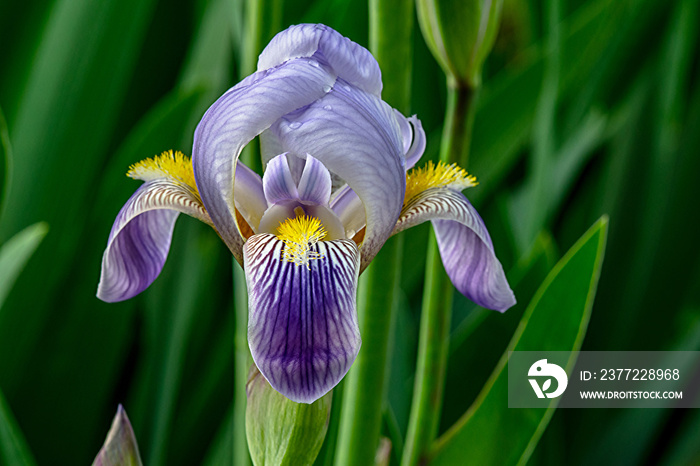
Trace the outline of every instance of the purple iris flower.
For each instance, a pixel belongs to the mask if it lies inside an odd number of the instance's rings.
[[[278,34],[259,56],[258,71],[229,90],[208,109],[195,131],[192,160],[171,151],[131,166],[128,176],[145,181],[117,215],[103,258],[98,297],[108,303],[128,299],[146,289],[160,273],[169,249],[174,223],[179,213],[188,214],[212,226],[245,270],[249,296],[248,342],[256,365],[273,387],[293,401],[310,403],[324,395],[342,379],[355,359],[361,344],[356,311],[357,278],[392,234],[432,219],[446,271],[459,291],[478,304],[501,312],[516,303],[483,221],[460,191],[475,184],[475,179],[455,165],[435,164],[408,172],[425,150],[425,134],[417,117],[406,118],[381,100],[382,81],[378,64],[368,51],[324,25],[296,25]],[[265,171],[262,178],[237,160],[242,149],[259,134]]]

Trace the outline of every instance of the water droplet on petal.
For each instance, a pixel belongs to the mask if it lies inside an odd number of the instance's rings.
[[[302,124],[301,122],[295,121],[290,123],[289,126],[290,129],[298,129]]]
[[[323,87],[323,91],[326,93],[330,92],[332,88],[332,86],[327,85]]]
[[[313,60],[309,62],[311,66],[318,68],[320,67],[320,65],[317,61],[313,61]]]
[[[325,105],[323,108],[323,109],[328,111],[332,110],[332,106],[330,105]]]

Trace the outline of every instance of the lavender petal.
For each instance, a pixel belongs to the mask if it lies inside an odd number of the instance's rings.
[[[211,225],[211,221],[199,199],[190,189],[178,183],[163,179],[146,182],[136,191],[119,212],[109,235],[108,244],[103,256],[100,282],[98,286],[97,297],[106,302],[115,302],[128,299],[138,294],[148,287],[160,273],[168,253],[175,221],[180,213],[185,213]]]
[[[194,174],[202,200],[219,234],[232,251],[240,250],[243,242],[236,225],[233,201],[234,197],[234,172],[242,147],[282,116],[322,97],[335,84],[336,76],[313,60],[301,58],[284,63],[275,68],[253,74],[228,91],[209,108],[197,127],[194,138],[193,155]]]
[[[444,267],[454,285],[462,294],[481,306],[503,312],[515,304],[515,297],[508,283],[502,266],[496,257],[491,240],[483,220],[465,196],[459,192],[443,188],[431,188],[414,197],[404,209],[393,234],[432,219]]]
[[[262,180],[260,176],[240,161],[236,166],[234,193],[235,206],[252,229],[256,232],[262,216],[267,208],[267,202],[264,193]]]
[[[309,261],[309,267],[281,260],[284,243],[271,234],[259,234],[251,237],[245,245],[244,256],[249,299],[249,316],[248,339],[254,362],[273,388],[294,402],[311,403],[330,391],[345,375],[356,357],[361,343],[356,312],[356,292],[359,269],[359,252],[355,244],[348,240],[325,241],[317,243],[317,250],[324,258]]]
[[[310,155],[307,155],[305,165],[299,181],[298,188],[299,197],[302,202],[318,205],[328,205],[330,198],[332,185],[330,173],[320,161]]]
[[[263,51],[258,60],[258,70],[264,70],[277,66],[290,60],[302,57],[314,57],[333,70],[334,74],[341,77],[346,81],[363,90],[379,97],[382,89],[381,74],[378,64],[369,51],[332,29],[322,24],[301,24],[289,28],[277,34]]]
[[[320,160],[328,170],[345,180],[363,202],[367,220],[367,226],[362,247],[362,269],[366,266],[389,236],[401,211],[405,188],[405,171],[401,130],[393,110],[385,103],[374,96],[343,82],[339,79],[333,89],[323,98],[305,108],[284,117],[271,128],[278,138],[284,150],[299,153],[308,153]]]
[[[410,146],[405,150],[406,166],[406,170],[408,170],[414,166],[421,158],[426,148],[426,136],[420,121],[415,115],[405,120],[411,123],[412,128],[411,133],[412,138]]]
[[[277,156],[268,162],[263,177],[263,189],[268,205],[280,204],[292,200],[297,200],[299,197],[296,184],[293,179],[287,159],[286,152]]]

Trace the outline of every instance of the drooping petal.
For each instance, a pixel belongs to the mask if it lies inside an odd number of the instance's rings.
[[[299,196],[296,184],[293,179],[285,152],[269,161],[266,167],[263,177],[263,186],[265,197],[269,205],[279,204],[291,200],[296,200]]]
[[[362,269],[366,266],[387,239],[400,213],[405,189],[405,172],[401,131],[393,111],[387,104],[376,97],[339,80],[331,91],[323,98],[299,111],[284,117],[272,127],[284,149],[299,153],[309,153],[321,161],[327,169],[344,179],[359,197],[364,206],[367,220],[367,228],[362,248]]]
[[[415,196],[405,207],[395,229],[393,234],[432,219],[444,266],[454,285],[460,292],[480,306],[500,311],[504,311],[515,304],[515,297],[508,283],[503,269],[494,252],[493,245],[483,220],[465,196],[459,192],[444,188],[431,188]]]
[[[379,97],[382,89],[381,74],[378,64],[369,51],[332,29],[322,24],[301,24],[289,28],[276,35],[262,52],[258,61],[258,70],[265,70],[279,65],[292,59],[313,56],[332,69],[337,76],[365,91]]]
[[[359,269],[359,251],[353,242],[348,240],[323,241],[316,243],[317,251],[323,258],[309,261],[308,267],[281,260],[284,243],[271,233],[251,236],[244,246],[244,262],[249,298],[249,315],[248,340],[253,358],[260,371],[275,389],[293,401],[310,403],[324,395],[342,379],[355,359],[361,344],[356,312],[356,292]]]
[[[300,58],[271,69],[253,74],[228,91],[209,108],[197,127],[194,138],[193,155],[194,174],[202,200],[220,235],[232,251],[240,250],[243,240],[237,229],[233,202],[234,196],[234,171],[239,154],[244,146],[283,115],[317,100],[330,90],[335,82],[336,76],[313,60]],[[237,256],[241,262],[243,257]]]
[[[98,286],[97,297],[106,302],[115,302],[129,299],[147,288],[155,279],[161,271],[169,250],[174,224],[179,213],[185,213],[211,225],[211,221],[200,200],[189,187],[172,180],[160,179],[144,183],[125,204],[118,214],[108,239],[108,244],[103,256],[100,282]]]
[[[306,163],[299,182],[298,188],[299,198],[304,202],[319,205],[327,205],[330,199],[332,185],[330,173],[320,161],[310,155],[306,155]]]

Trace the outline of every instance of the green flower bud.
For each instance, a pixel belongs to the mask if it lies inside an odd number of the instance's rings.
[[[332,398],[332,391],[310,404],[293,402],[274,390],[253,364],[251,368],[247,385],[246,430],[248,445],[252,460],[256,466],[269,465],[312,465],[319,452],[327,431]]]
[[[420,27],[424,37],[432,53],[450,79],[473,88],[480,86],[482,66],[493,45],[497,33],[503,0],[417,0]]]
[[[125,411],[120,404],[117,413],[114,419],[104,444],[94,461],[92,466],[142,466],[137,444],[133,430]]]

